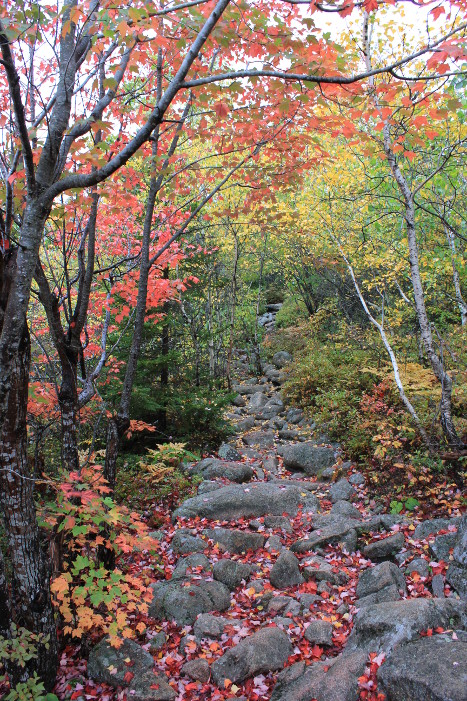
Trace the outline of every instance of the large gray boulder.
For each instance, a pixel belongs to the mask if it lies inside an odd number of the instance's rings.
[[[205,638],[219,639],[222,635],[227,624],[227,620],[221,617],[217,617],[211,614],[208,613],[204,614],[200,614],[197,618],[194,624],[194,635],[199,640]]]
[[[363,552],[365,557],[376,562],[393,558],[396,554],[402,550],[405,544],[405,538],[403,532],[398,532],[392,535],[374,542],[364,547]]]
[[[349,501],[356,493],[354,487],[349,483],[347,479],[342,478],[331,486],[329,491],[331,500],[333,504],[334,504],[342,500],[346,500]]]
[[[203,580],[191,581],[187,578],[178,578],[180,579],[158,582],[152,585],[153,597],[148,609],[149,616],[161,620],[173,620],[179,625],[192,625],[199,614],[215,611],[224,611],[230,607],[230,593],[228,588],[219,581]]]
[[[451,551],[453,551],[457,541],[457,537],[456,533],[439,534],[429,545],[430,552],[435,560],[449,562],[451,558]]]
[[[231,389],[241,395],[252,395],[256,393],[260,392],[265,388],[261,385],[257,384],[244,384],[240,385],[234,385]]]
[[[275,670],[282,669],[292,651],[292,646],[286,633],[277,627],[269,627],[261,629],[231,648],[221,657],[214,662],[211,668],[213,681],[219,687],[224,688],[224,680],[228,679],[235,683],[240,683],[249,677]]]
[[[397,645],[408,642],[418,638],[420,633],[429,629],[463,627],[467,622],[467,605],[461,601],[453,599],[430,599],[419,598],[398,601],[381,603],[361,608],[354,619],[354,626],[346,647],[346,651],[357,649],[376,652],[382,651],[389,652]]]
[[[235,422],[234,427],[237,433],[240,434],[244,432],[249,430],[255,426],[255,421],[253,417],[249,416],[239,421]]]
[[[201,553],[207,546],[206,542],[190,533],[187,529],[180,529],[175,531],[171,544],[174,553],[180,554]]]
[[[212,563],[209,560],[203,553],[195,553],[179,559],[172,574],[172,579],[184,578],[190,575],[203,573],[206,574],[211,574],[213,569]]]
[[[335,515],[344,516],[355,519],[359,520],[361,519],[361,515],[357,507],[352,504],[348,501],[344,500],[337,500],[333,505],[330,512],[331,515]]]
[[[254,474],[253,470],[249,464],[241,462],[237,462],[229,460],[222,460],[215,458],[207,458],[195,464],[188,470],[192,474],[198,475],[207,480],[212,480],[218,478],[225,478],[233,482],[242,483],[250,480]]]
[[[283,446],[280,450],[283,460],[284,467],[290,471],[298,470],[310,475],[316,475],[323,469],[332,466],[335,462],[335,454],[332,448],[317,446],[309,442],[304,442]]]
[[[453,560],[447,571],[446,578],[449,583],[457,592],[462,599],[467,600],[467,514],[464,514],[459,524],[458,530],[453,549]]]
[[[264,406],[268,403],[269,399],[263,392],[259,391],[252,395],[248,403],[247,407],[248,413],[254,413],[261,410]]]
[[[251,447],[255,447],[261,449],[268,449],[274,447],[274,433],[271,431],[252,431],[252,432],[245,434],[242,439],[245,444]]]
[[[456,701],[467,701],[467,643],[453,640],[447,640],[440,636],[433,636],[399,646],[390,655],[378,671],[378,686],[386,695],[387,701]]]
[[[299,562],[295,555],[288,550],[284,550],[279,556],[270,571],[270,584],[277,589],[286,589],[286,588],[299,585],[305,581],[300,572]]]
[[[151,672],[147,672],[141,675],[136,673],[127,691],[127,699],[134,701],[173,701],[177,695],[174,689],[168,684],[167,679],[164,675],[157,675]]]
[[[280,369],[284,367],[293,360],[291,354],[286,351],[278,351],[273,355],[272,359],[272,363],[276,368]]]
[[[303,573],[304,578],[308,581],[325,582],[335,585],[344,583],[348,580],[348,576],[343,571],[334,571],[338,568],[333,566],[321,556],[313,556],[301,561],[304,566]]]
[[[453,525],[458,525],[460,519],[454,517],[452,518],[437,518],[424,521],[418,525],[415,529],[413,536],[416,539],[424,539],[431,534],[436,534],[438,531],[447,529]]]
[[[213,567],[213,573],[214,579],[223,583],[232,591],[236,589],[243,581],[248,579],[251,574],[252,570],[251,566],[240,562],[228,559],[224,559],[216,562]]]
[[[279,515],[285,513],[295,516],[302,500],[301,491],[298,487],[278,485],[273,483],[251,483],[248,487],[241,485],[229,485],[208,494],[196,496],[185,501],[174,513],[172,518],[175,520],[180,517],[197,517],[224,520],[236,520],[240,518],[254,518],[268,514]]]
[[[230,461],[237,461],[241,460],[241,454],[237,451],[235,447],[232,446],[227,443],[223,443],[218,449],[217,453],[220,459]],[[244,400],[240,396],[241,402],[242,400],[244,406]]]
[[[370,568],[361,573],[357,584],[356,593],[359,602],[358,606],[387,601],[393,601],[401,599],[400,592],[405,594],[407,590],[404,576],[397,566],[391,562],[386,561],[372,568]]]
[[[340,655],[334,659],[329,659],[325,662],[319,662],[306,666],[304,662],[300,662],[285,670],[278,676],[278,680],[271,697],[271,701],[337,701],[358,701],[360,694],[358,679],[364,672],[368,658],[365,652],[357,651],[346,656]]]
[[[354,519],[338,516],[323,516],[320,520],[316,519],[314,523],[316,530],[312,531],[309,535],[297,541],[291,546],[291,551],[299,553],[308,552],[317,548],[323,547],[326,545],[342,542],[351,531],[354,531],[359,522]]]
[[[219,546],[222,551],[226,551],[235,554],[246,552],[251,550],[255,551],[263,547],[266,539],[262,534],[235,529],[222,528],[204,529],[202,534],[212,540]]]
[[[88,660],[87,671],[88,677],[99,683],[103,682],[114,688],[121,686],[127,687],[129,683],[125,677],[128,671],[138,677],[154,667],[154,658],[137,643],[126,638],[118,649],[111,645],[108,638],[104,638],[92,649]]]

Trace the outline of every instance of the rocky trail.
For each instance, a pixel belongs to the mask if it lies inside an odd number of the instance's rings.
[[[196,496],[183,502],[153,536],[159,540],[159,569],[147,558],[137,564],[153,581],[145,632],[116,650],[105,640],[92,649],[81,683],[74,686],[73,699],[132,699],[136,701],[204,700],[337,701],[466,701],[467,689],[467,518],[460,515],[420,522],[407,516],[384,513],[374,508],[364,475],[340,455],[339,447],[316,435],[299,409],[284,406],[280,393],[283,368],[291,359],[284,351],[263,367],[262,377],[249,377],[247,359],[239,354],[237,395],[230,416],[238,435],[217,454],[189,467],[190,474],[202,477]],[[70,688],[68,668],[76,663],[64,656],[58,691]]]

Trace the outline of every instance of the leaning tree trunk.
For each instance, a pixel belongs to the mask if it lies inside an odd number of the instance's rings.
[[[448,443],[454,447],[462,447],[463,444],[457,433],[452,416],[452,378],[446,370],[442,359],[437,352],[434,345],[431,326],[426,309],[424,293],[420,271],[418,246],[416,234],[415,209],[412,192],[398,164],[390,143],[389,126],[386,122],[383,130],[384,138],[384,147],[391,171],[404,200],[405,218],[409,253],[410,273],[418,324],[423,345],[434,374],[441,385],[441,399],[439,408],[441,428]]]
[[[425,299],[419,263],[419,253],[417,239],[414,194],[400,167],[393,149],[389,120],[383,116],[377,93],[374,89],[374,79],[370,78],[371,96],[383,122],[383,149],[388,162],[391,173],[402,197],[404,205],[404,213],[408,243],[408,248],[410,267],[410,273],[417,317],[422,342],[434,374],[441,385],[440,420],[442,431],[448,443],[456,448],[463,445],[456,431],[452,417],[452,378],[446,370],[442,359],[436,351],[433,341],[431,327],[426,308]],[[369,26],[369,14],[364,11],[363,42],[366,69],[371,70],[371,60]]]
[[[8,587],[4,574],[0,572],[0,606],[9,617],[8,623],[2,621],[1,629],[9,628],[13,622],[39,636],[35,658],[27,661],[25,667],[13,666],[8,670],[13,684],[27,680],[36,672],[48,689],[53,688],[58,664],[58,645],[49,585],[50,569],[41,545],[34,500],[34,480],[29,469],[27,451],[27,410],[30,355],[30,339],[26,318],[22,318],[21,341],[11,369],[11,377],[4,422],[0,440],[0,504],[7,543],[8,555],[12,566],[11,591]],[[7,262],[8,252],[1,263],[0,276],[1,293],[0,304],[3,312],[8,296],[12,271],[16,265],[16,253],[11,253]]]
[[[451,260],[453,275],[453,283],[454,285],[456,298],[460,313],[462,326],[467,325],[467,304],[462,294],[459,274],[456,261],[457,255],[455,238],[453,232],[449,227],[445,225],[445,233],[451,252]]]

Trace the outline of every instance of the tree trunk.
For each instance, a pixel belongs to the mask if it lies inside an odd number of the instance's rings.
[[[212,295],[211,289],[212,281],[212,273],[208,282],[207,294],[206,312],[208,331],[208,354],[210,378],[211,380],[216,378],[216,367],[214,343],[213,326],[213,318]]]
[[[65,469],[79,472],[80,467],[79,463],[78,440],[78,404],[77,381],[77,365],[78,361],[77,354],[72,352],[66,352],[66,362],[62,366],[62,381],[59,393],[59,402],[61,414],[62,444],[62,464]]]
[[[419,264],[419,255],[416,231],[416,224],[414,194],[400,167],[393,149],[389,119],[383,116],[377,93],[374,89],[374,78],[370,77],[371,96],[383,122],[383,148],[393,177],[402,197],[404,205],[404,212],[409,252],[410,272],[418,324],[419,324],[421,338],[433,372],[441,385],[440,420],[443,433],[448,443],[455,447],[461,447],[463,443],[457,434],[452,417],[452,378],[445,369],[442,357],[437,354],[434,346],[431,328],[425,304],[425,300]],[[363,47],[365,62],[367,69],[371,69],[371,59],[369,25],[369,15],[365,10],[363,29]]]
[[[30,473],[27,452],[27,411],[30,353],[30,339],[26,319],[23,315],[21,322],[21,338],[14,362],[11,367],[10,384],[1,438],[0,466],[0,503],[9,556],[12,566],[11,592],[8,591],[4,573],[0,572],[0,606],[10,617],[9,623],[2,622],[2,628],[6,628],[13,622],[40,636],[35,657],[27,662],[25,667],[12,667],[9,672],[13,684],[29,679],[36,672],[49,690],[53,687],[58,664],[58,645],[49,585],[50,569],[45,555],[41,549],[34,499],[34,480]],[[16,251],[12,254],[6,254],[1,262],[0,277],[1,292],[0,305],[3,312],[10,291],[11,275],[16,265]]]
[[[261,362],[261,358],[258,331],[259,333],[259,327],[258,323],[263,283],[263,274],[268,240],[268,236],[266,232],[264,242],[264,248],[261,253],[260,258],[260,265],[258,289],[256,304],[253,352],[254,364],[256,372],[261,375],[262,371]]]
[[[231,369],[233,350],[236,305],[237,291],[237,275],[239,255],[238,237],[236,232],[234,230],[234,264],[232,276],[232,293],[230,322],[229,341],[226,368],[226,374],[229,391],[232,387]]]
[[[453,280],[456,297],[461,317],[461,323],[464,327],[467,323],[467,304],[463,297],[461,289],[459,273],[457,269],[456,259],[457,255],[455,239],[453,232],[445,224],[445,233],[451,252],[451,259],[453,274]]]
[[[164,400],[164,405],[158,415],[158,428],[161,433],[166,434],[167,432],[167,408],[166,404],[167,398],[167,392],[169,381],[169,368],[168,359],[170,338],[169,337],[169,324],[164,320],[162,331],[161,347],[162,363],[160,374],[160,382]],[[163,279],[168,280],[170,272],[169,266],[166,266],[163,271]],[[165,303],[163,311],[166,317],[169,311],[169,304]]]
[[[445,369],[444,364],[435,349],[430,323],[426,309],[423,287],[420,273],[418,245],[416,237],[415,210],[412,193],[397,163],[389,142],[389,127],[386,123],[384,128],[385,148],[391,170],[404,200],[406,228],[409,252],[410,272],[418,323],[423,344],[433,371],[441,385],[440,421],[443,432],[448,443],[455,447],[461,447],[463,444],[456,431],[452,417],[452,378]]]

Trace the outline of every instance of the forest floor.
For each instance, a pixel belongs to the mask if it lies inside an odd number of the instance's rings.
[[[245,359],[240,356],[238,394],[230,414],[237,436],[216,454],[191,467],[190,472],[203,478],[196,496],[184,502],[174,513],[162,504],[153,505],[150,520],[161,525],[153,535],[160,542],[156,559],[145,552],[133,552],[123,563],[132,574],[152,583],[155,595],[147,613],[133,614],[134,628],[143,621],[146,629],[115,651],[105,640],[92,649],[88,663],[79,647],[68,645],[63,652],[56,692],[60,699],[159,701],[169,700],[344,701],[398,699],[466,699],[467,627],[465,534],[466,518],[461,519],[459,493],[454,489],[444,497],[450,509],[439,503],[428,520],[420,521],[415,513],[391,514],[375,501],[366,475],[342,457],[339,446],[314,433],[300,410],[284,406],[280,395],[281,369],[270,364],[259,378],[248,375]],[[288,358],[279,353],[274,362],[280,367]]]

